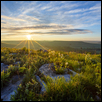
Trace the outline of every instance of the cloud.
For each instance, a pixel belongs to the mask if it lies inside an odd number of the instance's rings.
[[[65,14],[68,13],[79,13],[77,12],[81,13],[79,12],[84,12],[88,10],[89,9],[74,9],[76,10],[72,10],[65,12]]]
[[[22,19],[11,17],[3,15],[1,15],[1,18],[6,19],[10,20],[9,19],[11,20],[18,21],[24,21],[26,20]]]
[[[20,17],[27,20],[27,19],[30,20],[34,20],[39,21],[39,19],[31,16],[25,15],[19,15],[19,17]]]
[[[43,24],[31,26],[26,26],[28,27],[24,26],[26,27],[12,27],[8,28],[4,27],[0,28],[3,30],[37,30],[37,29],[39,30],[42,29],[40,30],[44,29],[42,30],[48,29],[46,30],[55,29],[63,29],[68,28],[69,29],[74,27],[71,25],[62,25],[64,24],[61,25],[53,23],[49,24]]]
[[[50,35],[48,34],[53,35],[64,35],[77,34],[83,34],[92,33],[92,31],[83,29],[65,29],[67,30],[63,29],[61,30],[53,30],[49,32],[44,33],[46,32],[32,32],[29,34],[43,34]]]
[[[46,25],[48,24],[45,25],[41,24],[43,25],[38,25],[26,27],[18,27],[6,28],[2,28],[1,33],[6,33],[7,35],[11,34],[9,35],[15,35],[19,34],[17,35],[22,34],[22,35],[29,34],[27,33],[34,35],[32,34],[36,35],[34,34],[40,34],[40,35],[44,34],[51,35],[63,35],[78,34],[83,34],[92,33],[92,31],[85,29],[74,29],[72,25],[60,25],[52,23],[53,24]],[[10,33],[11,32],[13,33]]]
[[[59,35],[63,35],[78,34],[82,34],[93,33],[89,30],[83,29],[86,27],[89,29],[88,27],[95,25],[99,25],[101,21],[100,22],[101,18],[101,3],[95,2],[84,2],[84,4],[82,0],[82,2],[70,1],[54,1],[48,2],[50,1],[38,2],[40,1],[34,2],[36,1],[31,2],[27,1],[27,2],[22,1],[15,4],[17,5],[15,11],[11,10],[6,4],[5,1],[3,4],[2,2],[2,7],[1,12],[2,10],[1,19],[1,33],[4,34],[4,33],[9,35],[11,31],[12,36],[13,35],[18,34],[18,35],[22,34],[22,35],[27,33],[36,34],[44,34]],[[6,10],[9,12],[8,14],[6,11]],[[15,6],[13,5],[11,6],[13,6],[12,8]],[[4,7],[4,11],[3,9]]]
[[[1,24],[6,24],[6,21],[5,20],[1,20]]]
[[[89,8],[89,10],[93,10],[100,9],[101,11],[101,3],[98,3],[92,7]]]
[[[19,2],[20,4],[17,11],[18,15],[14,17],[13,18],[13,14],[11,18],[10,16],[5,17],[1,17],[3,18],[12,21],[10,20],[15,21],[20,21],[18,22],[9,22],[13,24],[11,25],[19,26],[23,26],[28,25],[26,26],[41,24],[48,24],[52,23],[61,24],[69,24],[78,26],[86,23],[84,23],[85,21],[87,24],[87,26],[90,25],[88,26],[92,25],[91,19],[93,18],[93,14],[95,19],[96,17],[97,19],[97,16],[100,11],[97,11],[95,10],[100,10],[98,8],[99,4],[95,3],[93,6],[85,7],[87,6],[83,4],[83,2],[78,3],[80,2],[70,1],[71,2],[67,1],[63,1],[65,2],[61,1],[61,2],[59,1],[42,2],[36,1],[38,2],[32,1],[34,2]],[[87,17],[89,19],[87,20],[91,22],[87,22],[86,21]],[[83,19],[83,16],[85,16],[85,19]],[[92,9],[96,7],[97,9]],[[95,15],[96,12],[97,12],[97,15]],[[89,5],[91,3],[90,1]],[[16,15],[15,12],[14,14]],[[98,21],[93,21],[96,22]],[[84,7],[81,7],[82,6]]]
[[[62,5],[60,6],[58,6],[58,3],[60,5],[61,3],[62,2],[57,2],[52,4],[53,6],[52,7],[50,6],[46,7],[48,8],[44,7],[48,10],[46,11],[55,11],[53,12],[57,11],[61,11],[62,10],[63,12],[63,9],[70,9],[80,6],[80,4],[75,3],[75,4],[70,2],[66,2]]]

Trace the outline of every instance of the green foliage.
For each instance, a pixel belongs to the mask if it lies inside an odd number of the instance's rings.
[[[35,95],[37,95],[40,91],[41,88],[39,83],[34,79],[36,78],[34,78],[29,81],[24,85],[20,84],[17,90],[18,92],[17,94],[15,91],[15,95],[12,95],[11,97],[12,102],[13,101],[17,100],[15,101],[25,101],[36,100]]]
[[[51,79],[53,78],[47,77],[47,81],[46,92],[44,98],[44,100],[49,101],[53,100],[54,101],[90,101],[94,100],[90,98],[90,94],[87,94],[88,91],[84,90],[84,88],[80,83],[79,81],[75,80],[75,78],[68,82],[65,82],[67,81],[63,78],[65,77],[58,78],[60,77],[53,79],[55,80]]]
[[[16,101],[91,101],[95,100],[98,101],[94,98],[96,94],[97,95],[100,97],[101,97],[101,54],[88,54],[72,52],[54,51],[50,51],[49,49],[48,53],[44,53],[43,51],[38,51],[32,50],[32,51],[29,58],[29,55],[25,55],[29,52],[26,51],[29,49],[25,48],[20,49],[10,48],[1,48],[1,62],[4,62],[4,64],[9,64],[7,71],[4,72],[3,70],[1,73],[1,86],[3,87],[10,79],[13,75],[22,74],[24,74],[24,78],[22,82],[19,86],[15,95],[12,96],[11,100]],[[74,71],[78,72],[79,75],[75,75],[74,77],[71,77],[71,81],[67,82],[65,80],[62,76],[62,78],[57,78],[54,80],[49,77],[46,78],[43,74],[39,72],[39,68],[44,64],[48,63],[53,63],[54,65],[54,71],[59,74],[63,74],[66,70],[67,69],[71,69]],[[47,83],[47,88],[46,86],[47,91],[45,93],[41,94],[39,94],[41,87],[38,81],[36,80],[35,75],[38,75],[41,79]],[[19,61],[22,63],[13,64],[17,61]],[[8,55],[11,53],[18,53],[14,55]],[[78,70],[80,67],[81,71],[79,73]],[[72,73],[68,71],[68,75]]]
[[[55,70],[57,74],[64,74],[66,68],[64,68],[62,67],[63,63],[59,64],[61,66],[57,66],[55,62],[54,64]]]
[[[10,74],[11,76],[15,74],[17,74],[18,68],[12,65],[9,65],[7,71],[8,72],[12,73]]]
[[[13,59],[14,58],[7,55],[7,58],[5,58],[4,64],[11,64],[15,62],[15,60]]]
[[[4,74],[4,69],[1,73],[1,88],[5,85],[7,85],[5,84],[9,81],[10,73],[11,72],[5,73]]]
[[[85,63],[87,64],[91,64],[91,61],[92,57],[91,59],[90,54],[87,54],[85,57]]]
[[[24,73],[26,69],[25,67],[20,67],[19,70],[20,73]]]
[[[5,60],[4,56],[1,56],[1,62],[4,62],[4,58]]]

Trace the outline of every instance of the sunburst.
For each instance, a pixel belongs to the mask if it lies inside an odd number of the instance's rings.
[[[27,39],[30,40],[31,40],[31,35],[26,35]]]

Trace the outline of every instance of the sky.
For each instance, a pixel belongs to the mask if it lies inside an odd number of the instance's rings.
[[[30,35],[32,40],[44,40],[51,41],[55,40],[66,41],[101,41],[101,1],[1,1],[1,41],[10,40],[27,40],[27,35]]]

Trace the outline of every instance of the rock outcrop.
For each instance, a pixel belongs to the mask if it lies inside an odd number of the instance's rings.
[[[8,68],[8,65],[6,65],[3,63],[1,63],[1,73],[4,69],[4,73]]]
[[[45,75],[45,76],[49,76],[53,79],[54,79],[58,77],[63,77],[67,80],[65,81],[69,81],[70,79],[70,74],[67,74],[68,69],[67,71],[66,69],[66,71],[64,74],[60,75],[61,74],[56,74],[52,69],[53,66],[54,68],[54,64],[52,63],[50,64],[46,64],[42,65],[39,69],[39,71]],[[46,83],[45,82],[41,80],[39,76],[36,76],[36,78],[40,83],[41,87],[42,85],[41,93],[44,93],[42,92],[46,91],[45,86],[44,87],[43,82],[46,86]],[[70,69],[68,70],[71,71],[73,73],[73,77],[76,73],[77,75],[77,73]]]
[[[24,77],[25,76],[20,76],[16,75],[14,76],[13,76],[8,85],[3,87],[1,90],[1,97],[2,101],[10,101],[11,95],[14,95],[15,94],[14,89],[16,91],[18,87],[18,86],[22,81]]]

